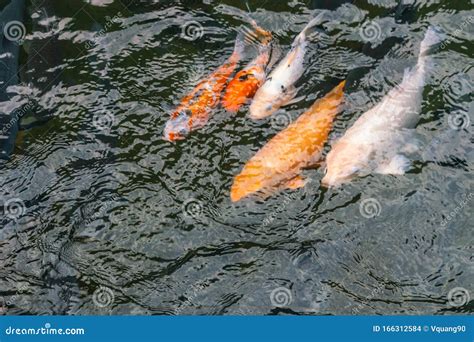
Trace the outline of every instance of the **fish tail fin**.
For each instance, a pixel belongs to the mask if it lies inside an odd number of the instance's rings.
[[[272,40],[272,35],[270,31],[265,30],[259,26],[255,20],[248,15],[244,15],[244,18],[248,20],[255,31],[253,32],[248,33],[252,36],[257,36],[257,38],[261,38],[262,43],[267,44]],[[249,13],[251,13],[252,12],[249,5],[248,1],[245,1],[245,4]]]
[[[323,20],[322,19],[326,12],[327,11],[322,11],[322,12],[308,22],[308,23],[303,29],[300,33],[295,40],[296,41],[302,39],[304,40],[306,37],[307,31],[313,27],[323,22]]]
[[[429,64],[428,59],[429,51],[431,47],[439,43],[443,40],[442,34],[438,30],[431,25],[427,30],[423,39],[420,45],[420,49],[418,57],[418,63],[421,68],[425,68]]]
[[[334,89],[337,92],[343,93],[345,85],[346,85],[346,80],[341,81]]]
[[[434,45],[439,44],[442,40],[442,36],[440,32],[435,28],[431,25],[427,30],[425,34],[424,38],[420,45],[420,50],[419,57],[424,56],[428,54],[428,50]]]
[[[271,33],[258,25],[255,20],[250,18],[249,21],[252,28],[244,27],[243,31],[244,37],[245,42],[250,45],[255,45],[255,46],[259,45],[259,47],[268,47],[272,41],[273,37]]]
[[[237,62],[244,57],[245,45],[245,34],[241,32],[240,31],[237,35],[234,46],[234,49],[232,54],[230,58],[231,61],[236,62]]]
[[[272,34],[271,32],[264,29],[258,25],[256,21],[252,19],[251,22],[250,22],[257,36],[261,41],[264,44],[269,44],[272,39]]]

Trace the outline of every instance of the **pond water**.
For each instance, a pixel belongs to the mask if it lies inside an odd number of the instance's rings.
[[[292,314],[304,315],[353,314],[451,314],[473,312],[474,282],[473,253],[473,153],[472,119],[474,5],[468,1],[396,0],[366,1],[175,1],[77,0],[15,1],[0,1],[0,9],[18,5],[19,10],[1,18],[3,27],[14,19],[23,25],[20,39],[1,46],[0,63],[17,55],[17,62],[2,71],[0,113],[22,118],[19,131],[7,120],[1,121],[6,129],[5,158],[0,167],[2,214],[0,218],[0,306],[5,314]],[[267,199],[247,199],[232,204],[228,189],[247,160],[285,126],[342,80],[347,79],[347,104],[337,118],[325,151],[359,116],[379,102],[402,79],[405,68],[414,66],[420,42],[428,25],[437,25],[445,34],[445,42],[433,53],[434,71],[427,80],[417,132],[424,146],[404,176],[369,175],[332,190],[320,186],[323,168],[303,172],[310,181],[303,189],[280,192]],[[236,34],[251,18],[273,34],[284,55],[296,35],[322,9],[328,10],[325,23],[315,28],[305,59],[305,71],[298,84],[303,99],[286,107],[265,120],[253,121],[247,116],[248,105],[234,116],[217,107],[207,125],[176,144],[162,139],[164,126],[174,106],[202,79],[225,61],[233,50]],[[252,59],[251,49],[244,62]]]

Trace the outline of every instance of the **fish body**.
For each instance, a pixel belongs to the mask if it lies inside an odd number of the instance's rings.
[[[306,34],[308,29],[320,22],[320,15],[311,20],[293,42],[290,50],[273,71],[269,75],[263,85],[257,91],[251,104],[249,109],[251,118],[256,119],[261,119],[273,114],[282,106],[289,103],[295,96],[297,91],[294,85],[304,72],[304,68],[303,64],[304,58],[307,48]]]
[[[276,135],[246,163],[240,174],[235,177],[231,190],[231,200],[235,202],[243,198],[258,192],[267,193],[286,188],[292,189],[304,186],[305,180],[301,177],[301,173],[304,168],[314,165],[321,159],[322,150],[330,132],[334,118],[339,111],[343,98],[343,91],[345,80],[323,98],[318,100],[304,113],[298,119]]]
[[[265,39],[260,46],[258,55],[244,68],[237,73],[227,86],[225,93],[222,100],[222,104],[225,109],[230,112],[237,112],[243,104],[245,104],[248,99],[253,97],[260,86],[264,83],[266,75],[266,69],[270,58],[271,50],[271,34],[265,31],[266,38]]]
[[[363,176],[373,172],[383,174],[403,174],[409,166],[409,160],[403,155],[413,151],[413,129],[418,121],[426,75],[430,66],[430,59],[427,55],[428,50],[431,46],[440,42],[440,36],[434,29],[429,28],[421,44],[417,65],[411,70],[406,70],[403,80],[398,86],[394,88],[383,98],[381,102],[361,116],[332,147],[326,159],[327,168],[326,174],[322,180],[322,184],[327,187],[336,186],[349,181],[355,176]]]
[[[183,139],[192,131],[200,128],[206,124],[212,111],[220,102],[221,94],[227,83],[228,79],[234,71],[238,63],[242,57],[244,45],[242,40],[238,37],[236,41],[234,51],[227,61],[203,80],[187,95],[183,98],[178,106],[173,112],[165,127],[164,134],[164,138],[170,141],[174,141]]]

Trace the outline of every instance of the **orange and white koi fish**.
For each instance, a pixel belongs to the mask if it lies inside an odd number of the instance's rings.
[[[419,119],[422,97],[426,75],[431,65],[431,59],[428,53],[431,46],[440,42],[442,37],[435,29],[429,28],[421,44],[417,65],[411,70],[406,70],[402,82],[385,96],[380,103],[363,114],[332,147],[326,158],[327,168],[326,174],[322,180],[322,184],[327,187],[335,187],[347,182],[357,176],[364,176],[372,173],[401,175],[408,169],[410,162],[405,155],[416,151],[417,147],[413,142],[414,134],[414,128]]]
[[[271,54],[271,46],[272,36],[270,32],[266,31],[259,27],[254,22],[255,31],[257,34],[263,37],[259,49],[258,55],[243,69],[239,71],[229,83],[222,100],[222,104],[225,109],[230,112],[237,112],[240,108],[247,100],[252,98],[260,86],[264,83],[266,75],[266,70]]]
[[[262,119],[274,113],[282,106],[291,102],[297,93],[297,90],[294,85],[304,72],[303,62],[307,47],[306,33],[312,27],[320,23],[324,12],[311,20],[296,38],[292,44],[291,49],[285,57],[269,75],[263,85],[258,89],[250,106],[249,110],[251,119]]]
[[[343,89],[346,81],[343,81],[324,97],[318,100],[303,114],[294,122],[276,135],[247,162],[240,174],[235,177],[231,190],[231,200],[234,202],[253,194],[258,193],[268,194],[286,188],[294,189],[304,186],[306,182],[301,175],[303,169],[317,164],[321,159],[322,151],[331,129],[334,118],[340,110],[343,99]]]
[[[223,65],[209,75],[206,79],[202,81],[187,95],[181,101],[181,102],[171,115],[171,117],[166,124],[164,131],[164,136],[165,140],[174,141],[183,139],[193,130],[200,128],[206,124],[212,111],[219,103],[223,89],[227,83],[228,79],[234,71],[243,54],[244,46],[243,40],[238,36],[236,41],[234,50],[232,54]]]

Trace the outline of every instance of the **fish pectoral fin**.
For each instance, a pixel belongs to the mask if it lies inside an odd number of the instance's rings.
[[[290,99],[289,101],[284,104],[284,106],[290,105],[298,102],[302,100],[307,96],[303,95],[295,98]],[[291,97],[295,96],[297,92],[296,88],[295,88],[294,92]]]
[[[379,165],[375,171],[376,173],[383,174],[401,175],[405,173],[409,168],[410,164],[410,162],[405,156],[398,154],[391,159],[386,162]]]
[[[279,61],[282,54],[282,49],[280,45],[278,45],[274,44],[272,49],[271,52],[271,57],[266,67],[266,70],[269,70]]]
[[[294,190],[305,186],[308,182],[309,181],[299,175],[295,177],[286,182],[284,187],[288,189]]]
[[[314,162],[302,168],[304,170],[312,170],[325,167],[325,161],[323,160],[319,160]]]
[[[426,138],[420,134],[414,129],[402,129],[396,133],[395,137],[395,141],[400,147],[401,152],[405,154],[411,154],[415,153],[421,149],[425,142]]]

